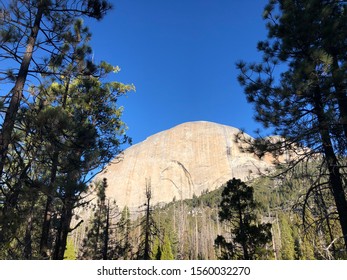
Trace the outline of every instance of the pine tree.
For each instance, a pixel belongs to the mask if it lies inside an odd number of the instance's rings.
[[[132,259],[133,242],[131,234],[132,230],[132,222],[130,216],[130,211],[129,209],[126,205],[122,210],[120,219],[118,223],[117,224],[117,230],[118,234],[116,247],[115,254],[118,260],[119,259],[123,259],[125,260]]]
[[[5,15],[0,24],[1,47],[9,69],[2,69],[2,80],[14,85],[12,90],[1,99],[1,109],[5,116],[0,133],[0,191],[0,250],[6,258],[63,258],[67,237],[71,231],[70,224],[74,209],[79,206],[81,195],[86,189],[90,172],[101,167],[120,152],[120,144],[129,142],[125,132],[125,124],[120,120],[122,110],[116,103],[118,98],[133,87],[116,82],[102,82],[105,77],[119,69],[104,62],[97,64],[92,60],[92,51],[88,43],[91,35],[87,28],[83,26],[83,17],[101,19],[110,7],[108,1],[12,1],[11,5],[2,3],[1,9]],[[30,222],[23,237],[23,223],[28,217]],[[10,58],[19,63],[19,69],[9,62]],[[36,78],[37,83],[27,79],[28,75]],[[43,216],[43,221],[38,218]]]
[[[218,236],[216,240],[216,245],[223,247],[225,251],[223,258],[243,259],[247,260],[261,258],[264,254],[263,249],[267,243],[271,242],[270,224],[262,224],[258,223],[253,211],[256,209],[256,204],[253,197],[253,188],[248,186],[240,180],[234,178],[226,183],[225,187],[222,193],[222,199],[220,204],[219,217],[222,222],[226,222],[230,228],[230,242],[222,236]]]
[[[2,178],[3,172],[8,160],[9,146],[13,139],[12,136],[16,121],[19,108],[23,99],[25,86],[29,75],[33,75],[39,77],[42,75],[59,75],[60,73],[51,70],[51,66],[60,64],[69,59],[68,49],[66,49],[66,41],[73,38],[68,38],[69,32],[76,18],[83,17],[90,17],[100,20],[111,7],[109,3],[104,0],[98,1],[85,0],[72,2],[68,1],[50,1],[46,0],[30,1],[15,0],[10,2],[2,2],[0,8],[4,16],[0,23],[0,28],[1,48],[3,52],[2,57],[6,59],[6,66],[11,65],[8,69],[1,69],[2,76],[0,80],[4,80],[13,85],[12,89],[6,95],[2,96],[2,109],[5,113],[5,116],[0,133],[0,178]],[[18,63],[19,67],[14,66]],[[46,54],[45,58],[42,54]]]
[[[154,242],[155,238],[159,235],[158,229],[154,220],[153,214],[153,210],[151,205],[152,193],[150,180],[146,180],[146,193],[145,191],[146,199],[146,203],[144,204],[145,208],[145,213],[141,221],[141,232],[139,248],[137,255],[137,259],[148,260],[152,259],[155,253]]]
[[[161,255],[160,259],[163,260],[174,260],[174,256],[173,256],[171,244],[168,234],[164,234],[163,244],[162,247],[161,251]]]
[[[112,254],[115,248],[111,248],[111,244],[110,240],[114,237],[111,234],[111,227],[113,223],[117,209],[116,205],[111,206],[110,201],[106,196],[107,181],[105,177],[102,182],[96,183],[97,199],[97,203],[94,210],[94,215],[91,222],[91,228],[87,230],[87,235],[83,242],[81,250],[81,259],[95,259],[93,260],[101,259],[105,260],[113,258]]]
[[[280,215],[279,218],[280,222],[281,238],[281,246],[280,251],[281,255],[281,259],[288,260],[294,260],[295,258],[295,243],[292,229],[290,225],[290,222],[287,216],[283,215]]]
[[[78,77],[74,80],[70,80],[71,74],[64,76],[62,81],[56,82],[47,90],[47,95],[41,93],[40,102],[48,103],[38,115],[40,120],[44,121],[44,129],[47,129],[47,119],[52,118],[51,125],[61,117],[61,123],[55,127],[61,127],[61,131],[50,127],[43,137],[53,137],[53,141],[45,140],[53,151],[50,187],[50,191],[54,191],[54,185],[66,187],[56,190],[63,203],[63,209],[67,209],[67,219],[71,219],[71,211],[76,205],[79,196],[86,188],[85,176],[96,168],[101,167],[113,157],[120,152],[119,146],[129,140],[124,133],[124,124],[120,118],[122,109],[117,107],[116,102],[118,97],[126,93],[132,87],[116,82],[101,83],[101,79],[115,69],[103,61],[100,65],[94,65],[97,77]],[[51,200],[48,196],[46,208],[48,213]],[[61,106],[51,106],[53,102]],[[49,225],[44,228],[48,233]],[[77,61],[78,65],[83,65],[81,61]],[[70,65],[66,65],[68,70]]]
[[[347,204],[344,184],[342,163],[347,151],[347,131],[346,54],[347,7],[345,1],[317,0],[280,1],[271,0],[265,9],[263,15],[267,22],[268,39],[258,43],[258,50],[263,53],[263,62],[248,64],[241,62],[236,65],[240,71],[239,81],[244,88],[248,101],[255,105],[256,119],[267,128],[274,128],[273,133],[282,137],[275,143],[269,139],[258,139],[253,143],[252,150],[263,156],[267,151],[276,156],[282,155],[285,150],[288,155],[292,155],[288,162],[290,171],[295,165],[301,162],[321,159],[321,176],[328,175],[324,183],[313,186],[306,193],[313,196],[316,190],[329,189],[334,200],[342,233],[339,238],[343,239],[347,251]]]

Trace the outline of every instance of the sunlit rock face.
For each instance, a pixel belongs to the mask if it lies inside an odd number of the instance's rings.
[[[145,203],[146,199],[145,193],[146,185],[151,185],[152,197],[152,203],[169,202],[175,198],[176,200],[190,198],[195,194],[199,196],[203,191],[216,189],[233,177],[246,181],[273,168],[269,158],[265,160],[260,160],[252,154],[241,152],[241,144],[235,142],[235,135],[241,131],[233,127],[202,121],[184,123],[175,127],[151,136],[144,141],[125,150],[123,154],[106,167],[104,171],[97,176],[96,181],[106,178],[108,183],[107,196],[115,200],[120,208],[127,206],[131,208],[136,208]]]

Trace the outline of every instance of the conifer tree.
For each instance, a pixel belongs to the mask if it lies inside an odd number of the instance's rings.
[[[108,74],[120,70],[104,62],[97,64],[90,62],[87,57],[91,54],[91,49],[86,43],[90,37],[88,29],[83,26],[81,20],[76,20],[74,29],[69,36],[80,39],[68,45],[72,51],[71,60],[56,67],[62,75],[53,79],[48,79],[44,85],[31,87],[32,103],[22,107],[19,116],[18,127],[20,142],[12,144],[13,149],[11,153],[12,157],[18,159],[10,166],[13,171],[12,175],[7,177],[6,182],[7,188],[2,189],[2,193],[6,198],[2,207],[1,216],[2,221],[11,221],[11,226],[1,227],[0,235],[4,237],[3,242],[8,244],[9,240],[14,237],[18,240],[16,233],[21,220],[26,218],[21,205],[26,205],[25,197],[25,191],[33,192],[28,188],[34,189],[42,199],[46,199],[44,214],[38,214],[44,217],[41,234],[40,251],[43,258],[63,258],[67,235],[71,230],[69,226],[73,213],[73,209],[78,206],[81,195],[86,190],[90,172],[101,167],[120,152],[120,144],[129,143],[129,139],[125,134],[125,125],[121,120],[122,107],[117,106],[118,97],[130,90],[132,86],[122,84],[118,82],[102,82]],[[80,70],[86,68],[93,69],[93,75],[87,74]],[[55,223],[52,229],[53,217],[60,217]],[[11,202],[12,208],[6,201]],[[13,223],[17,220],[18,224]]]
[[[164,234],[163,245],[162,244],[161,255],[161,260],[174,260],[174,256],[173,256],[171,244],[168,234]]]
[[[101,167],[120,152],[120,144],[129,142],[125,132],[125,125],[120,119],[122,110],[116,103],[118,98],[133,87],[116,82],[103,82],[103,78],[119,69],[104,62],[97,64],[92,60],[92,51],[88,43],[92,34],[83,25],[82,17],[90,17],[100,20],[111,7],[107,1],[21,1],[17,0],[10,3],[1,2],[0,9],[3,17],[0,23],[1,55],[7,63],[0,69],[1,80],[13,87],[8,94],[1,96],[1,112],[5,116],[0,133],[0,247],[5,256],[12,258],[23,258],[23,255],[38,258],[38,253],[43,258],[63,258],[67,236],[71,230],[70,223],[74,208],[78,206],[81,195],[86,189],[90,172]],[[27,229],[23,237],[22,221],[28,218],[31,222]]]
[[[222,222],[226,222],[230,230],[230,237],[226,238],[222,236],[218,236],[216,240],[216,245],[222,247],[224,252],[223,258],[243,259],[247,260],[260,258],[266,254],[264,251],[265,245],[271,241],[271,224],[260,224],[257,220],[254,211],[256,208],[256,204],[253,197],[253,188],[248,186],[240,180],[234,178],[226,183],[222,193],[222,199],[220,204],[219,217]]]
[[[93,218],[91,224],[91,228],[88,230],[87,235],[82,245],[81,252],[81,258],[84,259],[95,259],[93,260],[101,259],[105,260],[109,259],[113,259],[112,254],[115,248],[111,248],[111,240],[114,236],[111,236],[111,227],[117,210],[115,205],[111,205],[109,200],[106,196],[107,181],[105,177],[102,181],[96,184],[97,203],[95,206]]]
[[[137,256],[138,259],[149,260],[153,257],[155,249],[153,245],[155,237],[159,235],[158,229],[154,220],[153,215],[153,210],[151,205],[152,193],[150,180],[146,180],[146,189],[145,193],[146,197],[146,202],[144,205],[145,209],[145,213],[141,221],[141,234],[140,239],[141,239]]]
[[[267,128],[273,128],[273,133],[281,136],[276,143],[270,139],[258,139],[253,143],[252,150],[263,156],[267,151],[276,156],[292,150],[291,157],[288,162],[290,171],[295,165],[301,162],[321,159],[321,175],[328,179],[324,182],[308,189],[308,195],[314,195],[316,191],[328,189],[333,197],[342,233],[337,237],[343,239],[347,251],[347,203],[345,191],[343,160],[346,155],[347,139],[347,115],[346,66],[347,5],[345,1],[331,0],[300,0],[296,1],[284,0],[270,0],[264,11],[263,18],[267,21],[268,39],[258,43],[258,50],[263,53],[263,61],[259,63],[238,63],[236,67],[240,70],[239,81],[245,89],[247,100],[255,105],[256,119]]]
[[[292,229],[288,220],[288,217],[284,215],[280,215],[279,220],[280,220],[281,240],[281,247],[280,249],[281,259],[288,260],[294,260],[295,258],[295,247],[293,234]]]
[[[2,177],[5,165],[8,161],[8,153],[9,146],[12,141],[12,136],[16,121],[19,108],[25,95],[26,85],[28,77],[40,77],[40,75],[59,75],[60,73],[51,70],[51,65],[58,65],[69,59],[69,53],[66,47],[66,40],[75,40],[67,35],[77,17],[90,17],[100,20],[111,7],[107,1],[103,0],[58,1],[38,0],[29,1],[15,0],[1,3],[0,10],[3,16],[0,22],[0,47],[3,51],[1,56],[6,59],[6,68],[1,68],[1,80],[7,81],[12,89],[6,94],[1,96],[1,109],[5,116],[0,133],[0,180]]]
[[[122,210],[119,222],[117,224],[118,240],[116,241],[116,245],[115,254],[117,257],[117,259],[122,259],[127,260],[132,258],[133,243],[133,239],[131,235],[132,229],[133,228],[131,219],[130,218],[130,211],[129,209],[126,205]]]

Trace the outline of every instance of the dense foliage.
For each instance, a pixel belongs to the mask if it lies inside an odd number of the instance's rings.
[[[223,236],[219,234],[215,241],[217,246],[221,247],[222,253],[220,257],[224,259],[243,259],[247,260],[264,258],[268,254],[267,246],[271,240],[271,223],[260,223],[257,218],[255,211],[257,206],[255,200],[254,202],[253,188],[238,179],[233,178],[233,179],[227,182],[222,193],[222,198],[219,207],[219,218],[221,222],[225,222],[230,229],[229,235],[227,239]]]
[[[250,63],[240,62],[236,64],[240,72],[239,81],[244,88],[247,100],[255,106],[255,118],[267,128],[272,128],[275,135],[281,136],[275,141],[270,138],[259,138],[252,142],[252,148],[260,157],[267,153],[271,153],[276,156],[288,155],[288,171],[300,163],[320,160],[319,175],[307,190],[307,200],[312,197],[321,197],[317,203],[322,211],[326,211],[327,219],[339,220],[342,233],[335,238],[344,239],[346,253],[347,249],[347,213],[345,160],[347,149],[347,55],[346,43],[347,17],[347,5],[345,1],[331,0],[270,0],[263,15],[267,23],[268,39],[258,43],[258,49],[262,54],[263,58],[261,63]],[[326,208],[324,204],[332,196],[335,204],[333,208]],[[309,172],[301,175],[308,176]]]
[[[240,135],[238,140],[249,142],[249,150],[261,158],[270,153],[280,162],[275,174],[245,183],[234,179],[215,191],[196,194],[189,200],[180,200],[164,205],[151,205],[151,187],[147,185],[145,207],[138,209],[120,208],[106,196],[107,180],[90,184],[93,174],[121,152],[122,145],[130,143],[122,117],[122,110],[118,99],[135,88],[110,79],[111,75],[118,73],[119,69],[103,61],[95,62],[90,45],[91,35],[84,23],[85,18],[101,20],[112,6],[106,0],[13,0],[0,2],[0,80],[1,84],[0,107],[0,259],[269,259],[347,259],[347,210],[346,187],[347,119],[347,64],[346,60],[347,10],[346,1],[332,0],[270,0],[263,15],[267,23],[268,38],[257,45],[264,58],[260,63],[238,62],[239,82],[244,87],[247,100],[255,106],[255,118],[267,128],[272,128],[277,137],[258,138],[252,141]]]
[[[250,247],[249,253],[253,259],[294,259],[298,260],[313,259],[345,259],[343,240],[335,237],[341,234],[338,220],[329,219],[321,209],[317,202],[322,197],[317,196],[306,199],[307,186],[320,175],[312,172],[310,176],[302,177],[303,166],[297,166],[291,174],[282,174],[281,168],[269,177],[262,177],[246,183],[253,192],[253,200],[249,200],[253,206],[251,213],[254,222],[248,225],[259,226],[257,230],[265,229],[263,243],[258,237],[245,245]],[[233,224],[222,222],[220,218],[221,205],[226,184],[211,192],[204,192],[200,195],[184,201],[176,200],[166,205],[152,206],[151,216],[155,225],[150,245],[151,259],[206,259],[235,258],[244,259],[242,247],[235,237],[240,226],[237,222]],[[131,246],[126,246],[126,257],[121,253],[110,254],[108,259],[138,259],[138,254],[143,246],[143,223],[146,219],[146,213],[135,209],[125,208],[114,222],[116,226],[110,237],[116,249],[117,244],[126,244],[124,240],[130,240]],[[80,246],[79,250],[85,250],[81,236],[85,236],[86,229],[82,226],[73,232],[74,242]],[[324,200],[326,208],[331,208],[333,204],[333,197],[327,195]],[[129,216],[126,232],[120,225],[124,223],[124,212]],[[313,163],[309,170],[316,170],[320,163]],[[302,215],[303,211],[306,211],[306,217],[303,222]],[[227,241],[220,244],[214,242],[220,236],[218,241]],[[116,252],[112,248],[109,252]],[[234,209],[235,203],[230,209]]]
[[[92,172],[101,168],[120,152],[121,145],[130,142],[125,133],[126,127],[121,119],[122,109],[118,104],[118,98],[134,88],[132,86],[109,80],[109,76],[118,72],[120,68],[112,66],[105,62],[96,63],[92,57],[92,50],[89,44],[91,35],[87,27],[83,25],[83,18],[88,17],[100,20],[111,7],[107,1],[16,1],[1,2],[0,10],[3,16],[0,22],[0,43],[2,61],[0,75],[3,83],[1,101],[0,161],[0,258],[9,259],[63,259],[69,233],[73,230],[71,224],[75,208],[82,204],[82,194],[86,192]]]

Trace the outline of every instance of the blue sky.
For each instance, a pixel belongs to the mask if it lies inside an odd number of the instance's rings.
[[[184,122],[202,120],[215,122],[245,129],[249,134],[262,126],[254,121],[252,105],[247,103],[242,89],[237,82],[237,71],[234,63],[241,59],[248,62],[259,61],[262,55],[255,50],[257,42],[266,38],[265,23],[262,19],[262,11],[268,0],[116,0],[114,4],[114,9],[100,22],[89,25],[93,34],[92,43],[96,60],[105,60],[111,64],[120,66],[121,72],[114,78],[120,82],[133,83],[136,87],[136,92],[131,92],[128,97],[119,99],[119,103],[124,106],[124,120],[129,128],[128,134],[135,144],[153,134]]]

